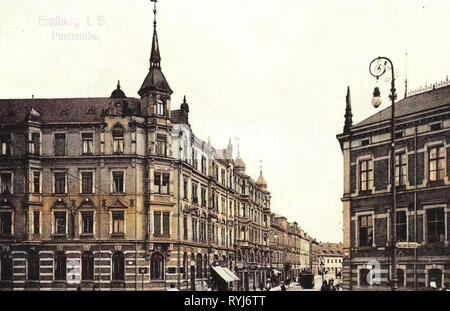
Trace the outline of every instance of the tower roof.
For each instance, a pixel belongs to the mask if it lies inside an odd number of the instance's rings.
[[[263,176],[262,171],[260,171],[260,175],[257,181],[256,180],[256,185],[257,185],[263,188],[267,188],[267,183]]]
[[[150,60],[150,68],[149,72],[144,81],[138,93],[141,97],[146,95],[150,92],[155,91],[169,94],[169,95],[173,93],[164,75],[161,70],[161,59],[158,39],[156,27],[156,2],[155,0],[154,16],[155,16],[153,33],[151,53]]]
[[[242,159],[241,160],[239,153],[235,161],[234,166],[237,169],[241,169],[245,170],[246,166]]]
[[[120,81],[118,81],[117,87],[113,92],[112,91],[111,98],[114,99],[126,98],[126,97],[125,93],[121,90]]]

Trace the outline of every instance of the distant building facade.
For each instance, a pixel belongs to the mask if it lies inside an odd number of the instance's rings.
[[[320,243],[318,246],[319,268],[329,279],[331,278],[336,279],[337,275],[342,275],[343,251],[343,243]]]
[[[397,261],[396,273],[400,289],[428,288],[433,280],[437,286],[450,286],[450,250],[449,246],[450,216],[450,89],[449,85],[404,98],[396,103],[396,138],[395,163],[397,195],[397,214],[392,216],[392,199],[390,179],[390,126],[391,106],[353,126],[349,89],[347,93],[347,103],[343,133],[337,136],[344,156],[344,192],[343,196],[344,244],[344,264],[343,268],[344,288],[350,290],[389,289],[391,277],[390,272],[390,257],[393,251],[390,239],[391,230],[390,225],[392,217],[396,217],[397,223],[395,242],[414,242],[419,244],[418,249],[397,249]],[[376,275],[376,280],[372,283],[367,275]]]

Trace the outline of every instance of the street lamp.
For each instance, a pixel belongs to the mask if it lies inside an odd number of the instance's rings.
[[[394,292],[398,288],[397,281],[396,265],[397,267],[396,252],[396,197],[395,172],[395,102],[396,96],[394,67],[392,61],[386,57],[378,57],[371,62],[369,66],[369,71],[371,75],[377,79],[385,74],[387,70],[391,70],[391,86],[389,98],[391,99],[391,130],[390,163],[391,161],[390,169],[392,201],[391,233],[390,242],[392,251],[391,270],[391,288]],[[372,104],[376,109],[381,103],[381,95],[378,87],[376,87],[373,94]]]

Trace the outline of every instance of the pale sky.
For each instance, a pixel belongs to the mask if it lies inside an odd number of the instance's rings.
[[[172,97],[173,109],[177,109],[185,94],[190,107],[190,122],[196,135],[206,140],[210,137],[215,148],[225,148],[229,138],[240,138],[241,154],[247,166],[247,173],[257,180],[259,173],[259,161],[263,160],[263,171],[272,195],[272,211],[286,216],[289,221],[295,221],[311,235],[321,241],[342,241],[343,160],[336,135],[343,130],[346,87],[351,86],[354,124],[377,111],[369,104],[376,81],[368,73],[369,62],[377,56],[388,56],[396,68],[399,99],[403,98],[406,67],[405,51],[408,51],[407,68],[410,89],[445,79],[450,69],[449,47],[450,1],[384,1],[354,0],[350,1],[248,0],[160,0],[158,7],[158,33],[162,59],[162,69],[174,93]],[[109,97],[119,79],[127,97],[135,97],[148,71],[153,19],[152,4],[146,0],[0,0],[0,98],[47,98],[84,97]],[[383,79],[378,82],[384,102],[380,108],[386,108],[389,80]],[[82,40],[64,40],[64,34],[90,34]],[[62,20],[66,25],[55,25]]]

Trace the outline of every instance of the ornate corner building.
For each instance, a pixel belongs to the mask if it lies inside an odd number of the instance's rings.
[[[407,97],[396,103],[395,154],[395,170],[397,210],[396,215],[392,215],[392,199],[390,177],[390,163],[391,124],[391,106],[355,125],[352,124],[350,93],[348,89],[344,131],[337,136],[344,156],[344,190],[343,199],[344,241],[343,280],[345,289],[352,290],[389,289],[391,277],[390,272],[390,257],[394,249],[389,241],[392,230],[390,226],[392,217],[396,217],[396,242],[409,242],[418,248],[396,248],[397,262],[396,270],[399,289],[424,289],[434,282],[438,287],[450,285],[450,249],[449,245],[450,217],[450,86],[444,86],[431,89],[423,93]]]
[[[202,290],[210,284],[212,265],[226,266],[240,277],[239,289],[251,289],[263,285],[276,267],[287,277],[297,276],[300,270],[309,266],[309,237],[296,225],[282,221],[270,211],[271,196],[261,172],[256,182],[245,173],[245,165],[239,154],[234,161],[231,140],[226,149],[218,149],[194,135],[189,124],[189,106],[185,97],[179,109],[172,109],[171,99],[172,91],[161,69],[161,59],[155,20],[149,71],[138,93],[140,98],[127,97],[119,83],[109,98],[38,99],[16,99],[0,100],[0,286],[3,290],[22,289],[29,290],[76,289],[125,290],[164,289],[174,282],[184,289]]]

